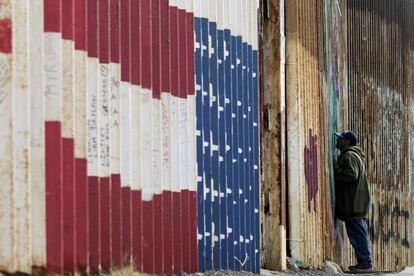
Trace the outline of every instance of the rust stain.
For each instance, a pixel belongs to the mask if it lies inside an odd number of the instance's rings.
[[[346,23],[348,37],[347,41],[348,61],[348,89],[347,93],[348,101],[349,123],[348,128],[353,130],[359,134],[359,144],[366,154],[366,166],[373,202],[370,223],[370,229],[374,262],[377,268],[383,270],[397,270],[409,264],[410,227],[406,221],[411,215],[410,201],[405,199],[410,193],[408,176],[409,172],[408,163],[408,143],[409,131],[407,118],[408,98],[411,89],[408,82],[409,76],[413,74],[413,68],[407,60],[407,54],[413,51],[410,45],[412,24],[408,22],[412,14],[412,4],[405,0],[387,1],[352,0],[347,2]]]
[[[366,155],[366,166],[373,202],[370,226],[374,263],[378,270],[397,270],[409,264],[414,252],[411,245],[413,241],[409,219],[412,215],[412,198],[409,185],[409,141],[411,133],[408,110],[414,76],[413,61],[408,57],[413,57],[414,41],[412,34],[414,4],[404,0],[389,1],[383,0],[367,0],[310,1],[300,0],[296,2],[295,14],[289,15],[297,29],[289,38],[287,48],[288,52],[296,48],[297,68],[289,86],[296,86],[298,91],[300,147],[300,152],[294,158],[300,157],[300,168],[303,172],[303,181],[301,181],[301,209],[309,211],[301,212],[300,229],[296,229],[306,242],[300,245],[300,258],[311,267],[318,267],[326,259],[332,259],[345,267],[355,262],[355,256],[340,222],[334,220],[333,214],[332,161],[337,152],[334,146],[333,132],[342,129],[351,129],[359,135],[359,144]],[[297,243],[292,242],[292,246],[298,247]]]

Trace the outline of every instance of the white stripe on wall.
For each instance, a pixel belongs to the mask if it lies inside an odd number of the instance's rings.
[[[180,153],[179,158],[179,169],[180,173],[179,178],[179,182],[180,190],[183,189],[188,190],[188,157],[187,150],[188,146],[187,127],[187,99],[183,98],[178,98],[179,110],[179,123],[178,127],[179,135],[179,149]]]
[[[87,156],[88,158],[88,176],[99,176],[99,140],[99,116],[98,116],[100,108],[99,107],[98,80],[98,59],[93,57],[87,57],[87,83],[88,87],[87,94],[87,101],[88,105],[87,108],[88,146]]]
[[[61,47],[62,42],[60,33],[48,33],[44,33],[44,74],[45,112],[45,117],[46,121],[61,121],[62,117],[61,111],[62,107],[62,75],[61,77],[62,67]]]
[[[216,22],[217,22],[217,0],[209,0],[208,3],[208,15],[209,21]]]
[[[110,143],[111,143],[110,147],[111,161],[110,159],[111,168],[111,172],[115,174],[120,174],[120,137],[121,133],[120,122],[121,103],[120,90],[120,68],[119,64],[111,63],[110,66],[110,86],[111,90],[110,101]]]
[[[179,192],[180,190],[179,167],[180,169],[179,158],[179,129],[178,131],[179,123],[179,100],[177,97],[171,96],[170,101],[171,99],[171,112],[170,123],[171,135],[170,139],[171,149],[171,187],[173,192]]]
[[[62,130],[62,136],[66,138],[73,138],[74,130],[74,99],[75,95],[74,86],[74,63],[73,65],[74,57],[74,42],[71,40],[62,40],[62,72],[63,104],[62,108],[63,113]]]
[[[131,96],[130,92],[131,86],[128,82],[121,82],[120,91],[121,98],[120,105],[120,131],[121,135],[120,142],[120,155],[121,159],[120,163],[121,175],[121,187],[131,187],[131,138]]]
[[[202,17],[201,4],[200,0],[192,0],[193,4],[193,7],[194,17]]]
[[[99,126],[98,130],[99,136],[99,175],[102,177],[109,177],[111,172],[110,169],[110,130],[109,126],[110,120],[110,94],[109,75],[110,65],[101,63],[98,68],[99,68],[98,74],[99,90],[98,102],[99,104],[98,116]]]
[[[142,200],[148,201],[152,199],[153,195],[152,174],[152,157],[152,131],[153,127],[152,122],[152,90],[142,88],[140,95],[140,117],[141,121],[140,142],[141,147],[140,150],[140,154],[141,162],[140,166],[141,170],[140,174],[141,178],[140,181],[142,189]]]
[[[171,126],[171,95],[169,92],[163,93],[165,92],[161,93],[162,125],[162,189],[168,191],[172,191],[171,180],[171,175],[172,173],[171,169],[172,163],[172,157],[171,150],[172,146],[171,142],[171,135],[172,131]]]
[[[13,208],[11,195],[13,184],[13,131],[12,124],[13,100],[12,77],[12,54],[0,53],[0,125],[3,127],[0,133],[0,215],[1,222],[0,224],[0,248],[13,248],[13,237],[14,233],[12,212]],[[13,250],[0,250],[0,269],[5,270],[14,269]],[[11,0],[0,0],[1,7],[0,12],[0,19],[11,19]]]
[[[141,88],[136,85],[131,85],[131,144],[130,142],[131,148],[131,189],[137,190],[141,187],[142,181],[140,177],[141,173],[140,168],[142,161],[140,157],[141,153],[140,145],[142,129],[141,131],[141,123],[140,119],[141,117],[140,98]]]
[[[209,1],[199,0],[197,1],[201,1],[200,8],[199,12],[200,12],[197,16],[204,18],[208,18],[208,10],[209,4],[208,6]]]
[[[30,28],[29,37],[29,90],[31,105],[31,143],[30,159],[31,167],[31,221],[45,222],[45,161],[44,112],[43,75],[43,70],[38,70],[43,67],[43,60],[42,55],[43,45],[41,37],[43,36],[43,0],[33,0],[29,2],[29,24]],[[44,266],[46,262],[46,232],[45,223],[32,223],[32,239],[31,243],[32,251],[32,265],[40,267]]]
[[[14,98],[13,105],[13,155],[14,159],[13,176],[13,206],[12,204],[14,219],[14,238],[13,245],[15,269],[27,273],[31,272],[31,221],[30,202],[31,196],[30,181],[31,177],[30,172],[30,96],[28,88],[28,22],[28,1],[13,1],[12,16],[12,45],[13,67],[13,94]]]
[[[191,191],[196,191],[197,187],[196,158],[196,125],[195,96],[190,94],[187,98],[187,106],[188,114],[187,127],[188,147],[187,145],[188,153],[188,179],[187,177],[188,189]]]
[[[152,127],[153,125],[152,134],[152,178],[153,194],[161,194],[162,190],[162,186],[161,182],[163,173],[162,168],[161,155],[162,157],[162,132],[161,101],[158,99],[152,99]]]
[[[74,134],[75,142],[75,157],[80,158],[87,158],[87,82],[86,78],[87,66],[87,55],[85,51],[81,50],[75,50],[75,67],[74,84],[76,93],[75,94],[75,130]]]

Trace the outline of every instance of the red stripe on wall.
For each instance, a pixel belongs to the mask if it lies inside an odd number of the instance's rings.
[[[131,78],[130,73],[130,29],[130,0],[121,0],[121,11],[120,9],[121,14],[120,23],[121,23],[120,27],[121,35],[121,49],[120,47],[121,53],[121,81],[129,82]]]
[[[197,246],[197,195],[195,191],[189,191],[189,215],[190,219],[189,221],[190,231],[189,235],[190,247],[190,254],[189,252],[190,260],[190,271],[188,272],[194,273],[198,271],[197,264],[198,266],[198,262],[197,257],[198,257]]]
[[[47,204],[65,204],[58,212],[54,207],[55,221],[64,225],[70,227],[69,207],[73,203],[72,212],[76,213],[76,224],[72,223],[76,230],[73,253],[69,251],[71,240],[64,240],[65,257],[65,269],[70,271],[77,264],[79,271],[85,271],[90,261],[90,272],[99,272],[99,264],[103,267],[129,265],[132,259],[138,270],[152,273],[173,275],[173,271],[178,274],[197,270],[196,196],[194,192],[164,192],[160,195],[155,195],[152,201],[142,203],[140,190],[131,192],[130,188],[121,188],[120,175],[113,175],[109,178],[88,177],[86,159],[73,159],[73,140],[60,138],[60,123],[55,122],[58,126],[59,133],[58,152],[50,152],[53,146],[49,145],[49,155],[59,158],[55,166],[62,166],[57,176],[63,175],[64,187],[58,182],[60,192],[76,194],[76,199],[71,203],[69,198],[50,199],[47,193]],[[160,99],[160,91],[171,91],[172,95],[184,98],[187,94],[194,94],[194,56],[193,15],[175,7],[168,7],[168,0],[150,1],[126,0],[109,0],[110,8],[103,2],[79,0],[72,0],[75,10],[74,19],[66,14],[62,14],[62,25],[74,20],[75,29],[63,28],[63,36],[75,40],[75,48],[84,50],[87,43],[89,57],[99,57],[101,63],[121,61],[122,81],[131,81],[131,66],[138,64],[132,70],[134,84],[138,84],[145,79],[146,87],[153,90],[153,98]],[[60,236],[60,247],[49,247],[54,240],[49,240],[52,231],[48,228],[47,237],[48,269],[59,274],[62,270],[63,262],[62,243],[62,228],[52,234]],[[57,227],[51,224],[50,219],[52,211],[47,214],[47,227]],[[62,3],[62,12],[70,8],[70,3]],[[48,259],[52,251],[55,255],[56,263]],[[72,152],[67,147],[68,141],[72,141]],[[74,254],[72,262],[72,266],[69,254]],[[141,35],[139,31],[139,25],[143,26]],[[57,179],[49,177],[49,182]],[[140,18],[140,12],[146,14]],[[86,30],[89,36],[86,41]],[[143,11],[139,11],[142,4]],[[70,165],[72,157],[72,169]]]
[[[169,16],[169,9],[168,0],[161,0],[161,65],[162,63],[161,70],[162,68],[161,75],[162,79],[161,80],[161,88],[162,92],[170,92],[170,52],[169,29],[169,25],[170,21]]]
[[[132,193],[132,232],[132,256],[134,267],[137,271],[142,271],[143,256],[142,247],[142,208],[141,195],[141,191],[133,190]]]
[[[99,193],[100,195],[99,178],[96,176],[88,176],[89,200],[89,215],[88,213],[89,221],[89,253],[90,273],[99,273],[100,257],[100,210]]]
[[[154,222],[153,218],[154,216],[154,212],[153,201],[142,201],[143,215],[143,253],[144,251],[143,260],[143,273],[154,273]]]
[[[162,253],[163,245],[163,219],[162,196],[163,195],[159,194],[154,196],[153,200],[154,204],[154,259],[154,271],[157,275],[161,275],[164,271],[163,266],[163,251]]]
[[[171,94],[174,96],[179,96],[179,74],[178,39],[178,9],[175,7],[170,7],[170,18],[169,16],[170,22],[170,34],[169,32],[170,38],[170,66],[171,80],[175,80],[170,82]]]
[[[112,62],[117,63],[121,60],[121,80],[127,82],[131,81],[131,71],[132,70],[132,84],[142,84],[144,88],[153,89],[153,97],[159,99],[161,90],[165,92],[171,91],[172,95],[182,97],[188,94],[194,94],[194,51],[193,14],[180,10],[176,7],[170,7],[167,0],[153,1],[110,0],[99,2],[95,0],[69,0],[62,2],[63,14],[62,20],[64,39],[75,39],[75,48],[79,50],[87,49],[88,57],[99,57],[102,63]],[[59,1],[45,0],[45,8],[45,31],[59,31],[60,26],[54,27],[54,23],[59,25],[60,20],[59,13],[61,7]],[[0,52],[11,52],[11,39],[1,39],[0,44]],[[4,37],[11,37],[11,32],[7,28],[3,28]],[[170,82],[170,78],[178,81]],[[11,24],[5,21],[3,25]],[[159,53],[152,56],[152,52]]]
[[[63,264],[62,223],[62,156],[61,133],[61,126],[60,122],[45,122],[45,155],[46,159],[45,163],[46,175],[46,243],[47,271],[50,273],[63,273]]]
[[[109,0],[102,0],[98,2],[99,20],[99,25],[98,23],[99,29],[99,59],[100,63],[109,63]]]
[[[160,31],[160,52],[161,58],[160,62],[161,66],[161,83],[160,88],[162,92],[170,92],[170,62],[171,64],[170,55],[170,9],[168,0],[160,0],[160,14],[161,18]],[[173,242],[172,219],[172,193],[169,191],[163,191],[161,199],[162,216],[161,218],[163,227],[162,228],[162,247],[163,273],[167,275],[173,275]],[[157,273],[162,274],[157,271]]]
[[[83,159],[77,158],[75,162],[76,166],[76,231],[76,263],[77,267],[80,272],[86,272],[88,265],[88,251],[89,253],[88,244],[89,244],[88,227],[89,222],[88,221],[88,194],[87,171],[87,160]]]
[[[124,266],[127,266],[131,264],[131,249],[132,247],[131,242],[132,238],[131,225],[132,221],[131,218],[131,189],[128,187],[121,187],[122,199],[122,218],[121,222],[122,232],[122,239],[121,243],[122,249],[122,261]]]
[[[178,30],[179,51],[178,56],[179,54],[179,96],[186,99],[187,93],[187,49],[186,51],[187,45],[187,33],[186,29],[187,21],[187,14],[185,10],[179,9],[178,12],[178,18],[179,32]]]
[[[141,77],[142,87],[149,89],[151,88],[152,74],[152,67],[151,60],[152,62],[151,35],[152,31],[151,30],[151,2],[155,1],[140,1],[141,13],[141,34],[140,38],[141,44]]]
[[[101,232],[100,230],[101,238],[100,236],[101,261],[101,265],[104,270],[108,272],[111,267],[111,213],[110,215],[111,209],[110,210],[111,200],[111,185],[109,177],[101,177],[100,180],[100,226]]]
[[[173,212],[173,248],[174,252],[173,259],[174,269],[174,273],[178,273],[177,274],[182,272],[182,247],[181,214],[182,209],[181,208],[181,193],[179,192],[174,192],[172,193],[173,197],[173,204],[172,208]]]
[[[98,27],[97,4],[97,0],[88,0],[87,3],[87,32],[88,30],[87,37],[87,48],[88,56],[91,57],[98,57],[98,47],[97,43],[98,35]]]
[[[86,4],[85,0],[74,0],[75,2],[74,21],[74,27],[75,49],[80,50],[86,50]]]
[[[131,39],[131,78],[131,83],[135,85],[140,85],[140,22],[140,14],[139,16],[140,8],[140,1],[132,0],[130,6],[131,4],[130,13],[130,17]]]
[[[151,11],[152,19],[151,34],[152,32],[152,92],[153,98],[159,100],[161,97],[161,49],[160,45],[161,39],[161,12],[160,1],[152,1]],[[164,271],[163,266],[163,223],[162,214],[163,210],[162,205],[162,194],[157,194],[153,196],[154,220],[154,268],[154,272],[160,276]],[[161,154],[155,158],[157,158],[157,159],[161,158]],[[158,159],[157,161],[161,166],[161,163]],[[161,127],[156,125],[155,127]]]
[[[62,35],[63,39],[67,39],[72,40],[74,39],[74,25],[73,18],[74,0],[63,0],[65,1],[61,1],[62,9]]]
[[[161,12],[160,7],[160,1],[152,1],[152,5],[151,9],[152,15],[152,24],[151,28],[152,40],[152,86],[153,98],[160,99],[161,79],[161,75],[160,66],[161,58],[160,60],[161,52],[160,43],[161,39],[160,12]]]
[[[182,243],[182,267],[183,271],[188,272],[190,271],[190,242],[189,209],[189,191],[187,190],[182,190],[181,193],[181,208],[182,212],[181,217],[181,229],[182,239],[181,237]]]
[[[187,90],[189,95],[194,95],[195,93],[195,82],[194,78],[195,74],[194,59],[195,59],[194,54],[194,15],[191,13],[186,13],[187,21],[186,28],[187,26],[186,32],[187,30],[187,49],[186,47],[187,53]]]
[[[111,54],[110,61],[114,63],[119,63],[119,42],[120,38],[119,34],[120,22],[120,0],[110,0],[110,48]]]
[[[187,97],[187,33],[186,27],[187,23],[187,15],[186,10],[178,9],[178,38],[179,44],[178,48],[179,70],[179,95],[182,99]],[[181,226],[181,270],[189,273],[190,267],[190,262],[189,249],[190,245],[189,238],[189,213],[188,190],[182,190],[180,194]]]
[[[61,31],[60,24],[60,19],[61,1],[57,0],[44,0],[44,31],[47,32],[59,32]]]
[[[64,270],[67,272],[75,272],[75,222],[74,218],[75,212],[75,173],[74,168],[75,164],[74,151],[74,140],[67,138],[63,138],[62,142],[63,154],[63,202],[63,226]]]
[[[0,53],[11,53],[12,49],[12,21],[9,19],[1,19],[0,22]]]
[[[111,244],[112,263],[114,267],[120,268],[122,264],[121,243],[121,198],[120,175],[116,174],[111,176],[111,236]]]
[[[172,204],[172,192],[168,191],[164,191],[162,196],[163,204],[163,220],[164,224],[163,233],[163,247],[164,273],[168,275],[173,275],[173,235]]]
[[[111,267],[111,227],[110,206],[111,204],[110,177],[102,177],[99,184],[100,218],[99,227],[100,225],[100,263],[103,270],[108,271]],[[99,36],[98,34],[99,60],[101,64],[105,64],[109,63],[109,0],[98,1],[98,26]]]

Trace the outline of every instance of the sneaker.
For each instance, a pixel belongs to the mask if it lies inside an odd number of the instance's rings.
[[[357,265],[352,265],[347,268],[350,270],[357,269],[360,267]]]
[[[350,272],[357,274],[362,273],[371,273],[373,272],[373,268],[372,267],[370,268],[363,268],[357,266],[357,265],[355,266],[350,266],[349,268]]]
[[[372,265],[368,266],[368,267],[358,263],[359,264],[349,266],[348,268],[349,270],[356,269],[364,269],[370,267],[372,267]]]

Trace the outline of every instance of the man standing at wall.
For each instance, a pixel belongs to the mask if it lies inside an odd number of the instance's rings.
[[[337,161],[334,161],[335,183],[335,213],[337,218],[344,221],[347,231],[349,240],[355,251],[358,263],[354,266],[350,266],[349,269],[352,273],[361,273],[372,272],[373,266],[371,255],[370,243],[368,233],[367,219],[369,212],[370,200],[370,196],[364,162],[364,155],[359,147],[356,146],[357,138],[353,132],[349,131],[350,132],[334,133],[337,138],[336,148],[340,150],[340,154]]]

